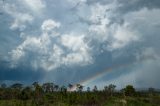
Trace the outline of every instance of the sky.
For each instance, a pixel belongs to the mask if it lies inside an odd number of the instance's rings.
[[[79,83],[87,87],[97,85],[100,90],[105,86],[111,84],[115,84],[118,88],[122,88],[130,83],[137,88],[146,88],[151,87],[160,88],[160,45],[160,0],[0,0],[0,83],[7,82],[5,83],[20,82],[26,84],[30,84],[35,81],[42,83],[45,82],[53,82],[60,85],[66,85],[70,83],[74,84]]]

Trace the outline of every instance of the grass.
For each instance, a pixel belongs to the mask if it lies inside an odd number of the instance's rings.
[[[28,100],[24,101],[20,100],[0,100],[0,106],[160,106],[157,102],[160,102],[159,100],[160,100],[159,98],[148,98],[140,97],[142,98],[138,97],[127,97],[124,99],[125,98],[115,97],[111,97],[109,98],[104,101],[99,101],[104,103],[100,104],[91,104],[93,105],[85,104],[82,105],[78,104],[73,104],[73,105],[60,101],[54,102],[54,103],[46,101],[43,101],[43,103],[41,105],[37,104],[32,100]]]

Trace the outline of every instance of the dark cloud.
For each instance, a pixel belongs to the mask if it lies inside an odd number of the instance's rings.
[[[125,0],[117,0],[119,4],[123,5],[119,7],[121,8],[118,8],[118,9],[121,13],[125,13],[133,11],[137,11],[143,8],[153,9],[154,8],[160,8],[160,1],[158,0],[151,0],[153,1],[147,0],[135,0],[131,1]]]
[[[138,58],[153,57],[159,57],[160,50],[159,43],[160,36],[159,35],[159,28],[160,24],[158,20],[159,16],[155,14],[159,14],[160,0],[134,0],[130,1],[126,0],[119,0],[108,9],[105,8],[105,12],[101,14],[101,18],[99,18],[98,22],[90,19],[91,13],[91,8],[95,9],[100,8],[100,12],[96,13],[92,11],[94,18],[98,15],[97,14],[103,12],[103,8],[109,4],[111,4],[115,1],[107,0],[88,0],[85,2],[78,2],[72,3],[72,1],[67,0],[47,0],[46,3],[46,8],[40,13],[33,11],[27,7],[29,6],[23,2],[19,2],[7,1],[6,3],[10,4],[15,4],[17,8],[15,13],[27,13],[33,16],[35,19],[34,21],[28,24],[24,23],[19,24],[25,24],[26,28],[22,31],[18,29],[14,30],[11,30],[10,27],[17,17],[13,18],[15,14],[9,14],[4,12],[0,16],[0,80],[3,81],[7,80],[10,81],[22,81],[26,82],[41,81],[39,82],[48,81],[52,81],[58,84],[78,83],[85,79],[89,78],[107,68],[113,67],[115,71],[105,75],[101,78],[99,82],[95,79],[99,85],[102,81],[108,83],[115,82],[123,85],[122,82],[128,78],[127,75],[131,76],[131,78],[127,83],[131,83],[133,78],[132,76],[136,74],[136,80],[135,85],[140,85],[139,81],[140,82],[146,84],[148,86],[158,84],[159,74],[158,70],[159,68],[159,64],[153,65],[157,62],[153,58],[150,64],[146,63],[145,62],[128,67],[123,67],[122,69],[114,68],[116,66],[127,63],[136,62],[138,63]],[[54,65],[54,61],[58,62],[62,60],[57,61],[56,58],[51,58],[47,55],[43,55],[44,50],[39,54],[39,48],[41,48],[36,41],[44,34],[41,26],[45,20],[50,19],[56,22],[61,22],[61,27],[55,31],[61,34],[60,36],[51,38],[47,36],[50,40],[51,43],[46,47],[48,54],[53,55],[57,50],[52,51],[54,43],[59,47],[63,49],[65,53],[75,53],[75,51],[71,51],[72,47],[68,48],[63,45],[60,38],[67,34],[74,33],[70,35],[77,37],[79,33],[85,35],[82,43],[81,39],[79,45],[78,44],[78,40],[74,46],[78,46],[84,43],[87,44],[88,48],[92,54],[88,55],[93,58],[93,63],[82,66],[80,63],[75,65],[58,64],[58,68],[49,71],[39,68],[43,65],[39,63],[45,63],[47,60],[47,67]],[[25,56],[16,62],[11,59],[11,51],[18,50],[25,52]],[[118,44],[126,43],[121,47],[111,50],[108,49],[108,45],[112,45],[115,41],[117,45]],[[130,35],[138,37],[137,41],[128,40],[128,36]],[[107,31],[102,34],[96,34],[96,31],[102,31]],[[91,33],[89,29],[92,25],[95,31]],[[36,61],[37,68],[33,68],[33,62]],[[71,43],[74,37],[69,37],[67,41],[71,40]],[[104,40],[107,35],[109,29],[109,32],[107,40]],[[143,68],[139,68],[139,65],[143,65]],[[20,37],[23,31],[24,35]],[[45,56],[45,61],[41,62],[44,58]],[[135,70],[144,70],[139,72]],[[108,24],[105,19],[109,20]],[[97,3],[99,7],[93,7],[97,5]],[[67,54],[63,54],[64,58]],[[52,61],[49,64],[48,60]],[[152,74],[152,69],[155,71]],[[133,33],[134,31],[139,33]],[[72,43],[68,46],[72,46]],[[84,50],[83,46],[81,49]],[[104,26],[102,25],[106,22]],[[147,76],[149,78],[147,81]],[[22,48],[22,44],[23,46],[23,51]],[[19,8],[17,4],[20,6]],[[26,41],[30,43],[26,43]],[[146,65],[148,68],[146,69]],[[127,25],[125,24],[130,23]],[[81,54],[86,52],[80,53]]]
[[[22,67],[24,66],[13,68],[9,68],[8,66],[10,65],[7,63],[8,64],[4,63],[1,62],[0,68],[1,66],[0,73],[0,80],[2,81],[6,81],[6,80],[10,81],[14,81],[12,82],[17,81],[31,82],[36,81],[41,81],[45,75],[45,72],[41,70],[37,70],[37,71],[34,70],[29,67]]]
[[[97,4],[95,3],[100,3],[102,5],[111,4],[109,3],[117,2],[118,4],[119,5],[123,5],[119,7],[121,8],[119,8],[117,9],[123,12],[132,11],[140,10],[138,9],[143,8],[145,7],[151,9],[156,8],[160,8],[160,1],[158,0],[151,0],[153,1],[147,0],[134,0],[130,1],[126,0],[112,0],[114,1],[106,0],[87,0],[86,3],[90,5]]]

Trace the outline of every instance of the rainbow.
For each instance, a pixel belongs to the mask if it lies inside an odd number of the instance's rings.
[[[108,67],[101,71],[99,71],[90,77],[83,80],[78,83],[79,84],[83,85],[84,86],[85,86],[90,83],[98,79],[99,78],[104,77],[102,76],[106,75],[107,72],[111,71],[125,67],[128,67],[132,65],[137,63],[142,62],[149,59],[153,59],[153,57],[148,57],[144,58],[140,59],[142,60],[136,61],[130,61],[130,62],[117,65],[115,65],[111,67],[108,68]],[[76,90],[76,86],[75,84],[71,90],[72,91]]]
[[[90,77],[83,80],[78,83],[79,84],[80,84],[84,86],[85,86],[90,83],[98,79],[99,78],[104,77],[102,76],[106,75],[107,72],[112,71],[119,68],[123,66],[123,67],[128,65],[126,64],[122,64],[124,65],[119,65],[110,67],[105,69],[101,71],[99,71]],[[71,90],[72,91],[76,90],[76,86],[75,84]]]

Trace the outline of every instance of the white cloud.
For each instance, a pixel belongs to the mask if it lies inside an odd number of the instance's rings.
[[[72,65],[83,66],[93,63],[93,59],[90,54],[89,54],[86,52],[75,52],[77,53],[72,53],[68,54],[65,58],[63,58],[64,63],[67,65]]]
[[[63,49],[59,46],[56,44],[54,44],[52,49],[49,51],[47,51],[47,54],[48,58],[44,58],[41,62],[40,64],[42,64],[42,66],[45,70],[50,71],[55,69],[59,67],[63,64],[62,57],[64,56],[62,56],[64,53]]]
[[[80,3],[84,3],[88,0],[66,0],[73,6],[75,6]]]
[[[106,12],[106,10],[112,8],[108,5],[101,5],[97,3],[89,8],[91,8],[91,17],[90,15],[89,19],[93,24],[89,26],[89,31],[92,35],[91,37],[100,41],[101,42],[102,42],[107,40],[109,35],[109,28],[107,28],[107,24],[108,25],[110,21],[109,18],[110,13],[108,12]]]
[[[84,58],[81,53],[71,53],[67,55],[63,60],[65,63],[66,64],[74,64],[79,63],[84,64],[80,62],[84,62]]]
[[[78,34],[74,31],[70,31],[75,33],[63,34],[60,36],[56,36],[61,34],[56,31],[61,25],[62,24],[51,19],[44,20],[41,26],[42,35],[41,33],[40,36],[36,37],[30,37],[26,38],[24,42],[21,45],[22,51],[27,52],[31,51],[36,53],[41,56],[41,55],[45,55],[42,60],[38,62],[34,62],[34,64],[42,64],[43,68],[47,70],[51,70],[55,68],[59,67],[62,65],[72,65],[79,64],[84,65],[92,63],[93,61],[91,50],[91,48],[86,40],[86,36],[88,40],[95,40],[99,42],[104,44],[109,42],[106,47],[109,51],[120,49],[124,47],[134,41],[138,41],[140,38],[140,34],[134,29],[132,29],[133,25],[132,20],[127,19],[129,18],[128,14],[123,17],[125,20],[124,24],[120,25],[121,24],[116,23],[109,25],[111,21],[111,19],[110,19],[114,14],[112,13],[114,9],[115,9],[117,4],[114,3],[102,5],[98,3],[96,3],[93,5],[86,7],[85,5],[84,7],[91,11],[91,16],[85,16],[90,23],[91,21],[91,25],[88,25],[88,32],[81,32],[85,34]],[[26,15],[22,14],[25,16],[21,16],[21,19],[19,19],[18,23],[26,23],[32,21],[31,17],[28,15]],[[38,0],[38,5],[42,5],[34,8],[40,9],[44,8],[43,4],[41,0]],[[84,9],[83,7],[79,8],[78,9],[78,13],[79,11],[83,18],[83,16]],[[29,3],[31,3],[28,5],[33,6],[34,2],[36,1],[24,0]],[[12,26],[12,27],[16,26],[16,24]],[[40,65],[34,65],[36,67]],[[77,4],[78,2],[74,3]],[[80,10],[82,9],[83,11]]]
[[[20,13],[15,15],[15,19],[11,26],[10,27],[12,30],[19,29],[22,31],[23,30],[27,27],[26,26],[25,24],[27,23],[31,23],[33,21],[33,17],[29,14],[24,14]]]
[[[111,61],[113,62],[117,59],[122,59],[115,62],[127,61],[134,58],[131,52],[138,52],[141,47],[148,46],[155,46],[160,47],[158,46],[160,19],[159,21],[160,13],[160,9],[156,8],[149,9],[145,8],[139,10],[133,8],[126,12],[126,6],[124,5],[120,8],[117,6],[120,4],[112,3],[117,0],[112,1],[102,0],[66,0],[62,2],[62,0],[51,0],[47,1],[43,0],[18,0],[12,1],[6,0],[4,8],[7,14],[2,14],[2,27],[3,23],[7,26],[9,24],[4,22],[11,22],[9,27],[13,30],[19,29],[10,35],[16,35],[20,31],[22,39],[19,42],[19,39],[13,40],[9,34],[11,31],[6,33],[5,41],[11,41],[9,44],[2,42],[2,47],[9,47],[4,52],[11,48],[16,44],[24,40],[21,44],[11,51],[11,59],[13,62],[13,66],[25,64],[32,67],[36,70],[45,69],[43,70],[50,71],[55,70],[64,66],[71,67],[82,66],[90,64],[96,59],[97,66],[104,66],[100,63],[103,61],[110,63]],[[144,62],[141,68],[136,68],[137,72],[132,72],[118,77],[117,79],[108,82],[117,82],[116,84],[130,83],[134,83],[140,81],[149,81],[145,83],[149,83],[156,82],[154,77],[158,79],[159,72],[154,67],[155,63],[157,68],[159,65],[159,61],[150,60],[150,62]],[[160,57],[156,55],[152,56],[155,52],[153,48],[151,49],[144,50],[145,53],[141,53],[137,55],[137,60],[141,61],[141,59],[150,57],[154,59]],[[114,59],[114,53],[119,55]],[[148,73],[145,78],[140,78]],[[140,40],[145,40],[147,41],[137,42]],[[61,23],[54,21],[56,20],[60,21]],[[148,38],[149,34],[151,39]],[[46,18],[52,18],[47,20]],[[140,42],[143,45],[139,45]],[[121,49],[127,47],[127,49]],[[29,25],[29,28],[26,26]],[[36,27],[40,27],[39,29]],[[147,80],[148,76],[149,80]],[[108,83],[107,81],[104,83]]]
[[[91,6],[91,13],[90,20],[94,23],[100,23],[102,19],[104,19],[107,14],[106,11],[108,9],[109,9],[111,8],[107,5],[101,5],[97,3],[95,5]]]
[[[112,39],[111,43],[108,47],[109,50],[112,50],[119,49],[126,46],[127,45],[133,41],[137,41],[141,38],[139,38],[140,36],[138,32],[132,30],[127,26],[129,25],[125,25],[121,26],[117,25],[118,26],[115,31],[115,32],[112,33]]]
[[[157,45],[158,44],[156,39],[159,38],[156,34],[160,31],[156,29],[159,28],[155,25],[159,25],[160,22],[158,18],[160,17],[158,13],[160,13],[160,9],[152,9],[142,8],[141,10],[128,13],[123,17],[125,22],[125,24],[120,26],[116,25],[116,29],[115,27],[112,36],[113,34],[113,40],[111,44],[111,48],[114,49],[112,50],[124,47],[125,45],[129,45],[131,41],[139,41],[143,40],[143,43],[140,43],[143,45],[138,45],[142,48],[140,48],[141,52],[138,50],[135,52],[137,61],[133,66],[131,64],[130,68],[131,68],[130,72],[125,73],[121,75],[116,78],[102,82],[96,82],[100,85],[104,85],[113,83],[113,84],[117,85],[118,88],[124,87],[128,84],[132,84],[137,87],[140,88],[155,87],[159,88],[159,80],[160,70],[159,72],[160,64],[160,58]],[[150,42],[155,42],[154,45]],[[118,55],[121,56],[121,55],[122,54]]]
[[[129,27],[133,26],[129,23],[131,22],[125,22],[124,26],[117,23],[110,24],[111,20],[112,22],[111,18],[114,14],[113,15],[113,10],[115,10],[117,5],[116,2],[112,2],[114,3],[103,5],[97,3],[92,6],[91,7],[91,15],[89,19],[93,24],[89,26],[89,31],[91,35],[90,36],[91,38],[96,40],[101,43],[105,43],[109,42],[109,45],[107,45],[106,49],[110,51],[114,50],[119,49],[124,47],[130,43],[134,41],[138,41],[139,39],[139,33],[131,28]]]
[[[49,20],[45,20],[42,25],[41,27],[43,31],[47,32],[51,31],[56,28],[59,28],[60,27],[60,23],[58,22],[53,21],[55,20],[47,19]]]
[[[55,28],[58,28],[60,25],[60,23],[50,19],[44,21],[41,26],[42,33],[40,36],[34,37],[29,36],[25,38],[25,39],[22,44],[19,45],[16,49],[12,50],[11,54],[13,62],[19,62],[19,60],[23,60],[27,55],[31,55],[36,54],[33,58],[30,59],[30,64],[32,64],[32,67],[36,69],[41,68],[42,68],[47,71],[50,71],[55,69],[59,67],[64,65],[69,66],[78,65],[76,66],[81,66],[89,64],[93,62],[92,59],[92,55],[91,57],[90,50],[91,50],[88,45],[86,41],[85,43],[85,36],[71,33],[72,34],[66,34],[59,36],[56,37],[57,40],[57,38],[60,39],[55,41],[55,37],[49,35],[51,34],[47,32],[53,31],[56,32]],[[23,56],[22,54],[23,52]]]
[[[152,27],[157,24],[160,24],[160,19],[159,21],[160,14],[159,16],[160,10],[160,9],[151,9],[151,10],[146,8],[142,8],[141,10],[128,13],[127,15],[126,13],[125,20],[131,22],[133,24],[137,24],[137,22],[140,23],[144,23],[142,24],[138,24],[141,25],[148,25],[148,24]]]
[[[90,52],[89,52],[90,50],[87,45],[87,44],[84,43],[84,39],[82,35],[81,36],[77,36],[70,34],[72,35],[62,35],[59,44],[61,44],[61,45],[58,45],[53,43],[53,49],[52,49],[47,52],[48,58],[49,59],[44,59],[41,64],[44,69],[49,71],[65,65],[66,66],[72,66],[74,65],[81,66],[85,65],[90,64],[93,62],[92,59]],[[64,47],[60,46],[62,45],[66,47],[65,49]],[[68,49],[69,51],[65,50]],[[49,48],[48,46],[47,48]]]
[[[99,34],[99,36],[103,36],[105,39],[105,36],[107,36],[109,31],[108,30],[106,26],[109,22],[110,21],[106,18],[102,20],[101,21],[100,23],[102,24],[98,24],[92,25],[89,27],[89,32],[95,33],[98,37]]]
[[[20,29],[18,30],[23,31],[27,26],[27,24],[31,24],[34,19],[34,17],[28,13],[25,13],[19,12],[17,7],[15,6],[17,5],[11,4],[6,4],[5,7],[5,12],[10,15],[10,16],[14,18],[14,20],[11,24],[10,29],[15,30],[16,29]]]
[[[23,43],[19,45],[16,49],[13,49],[9,54],[11,55],[12,65],[14,66],[21,61],[18,60],[24,59],[26,55],[26,51],[30,51],[35,52],[38,54],[39,52],[44,51],[42,47],[44,46],[42,45],[39,38],[33,37],[27,37]]]
[[[68,35],[64,35],[61,37],[61,41],[62,45],[63,45],[68,49],[72,51],[71,53],[67,54],[67,56],[63,59],[66,64],[74,63],[77,64],[77,63],[80,64],[84,64],[82,65],[88,64],[93,62],[90,52],[91,48],[88,45],[86,41],[85,43],[85,39],[84,35],[74,35],[73,33]]]
[[[42,9],[46,7],[45,2],[41,0],[24,0],[24,2],[28,5],[30,9],[37,13],[39,13],[43,10]],[[21,0],[20,2],[22,2]]]
[[[73,51],[83,50],[89,47],[86,45],[88,44],[84,43],[84,35],[79,35],[67,34],[69,35],[65,34],[67,35],[62,35],[61,40],[62,44],[66,47],[72,50]]]
[[[25,53],[19,46],[16,50],[12,50],[11,55],[12,53],[12,58],[14,61],[15,62],[21,58],[21,57],[25,55]]]

